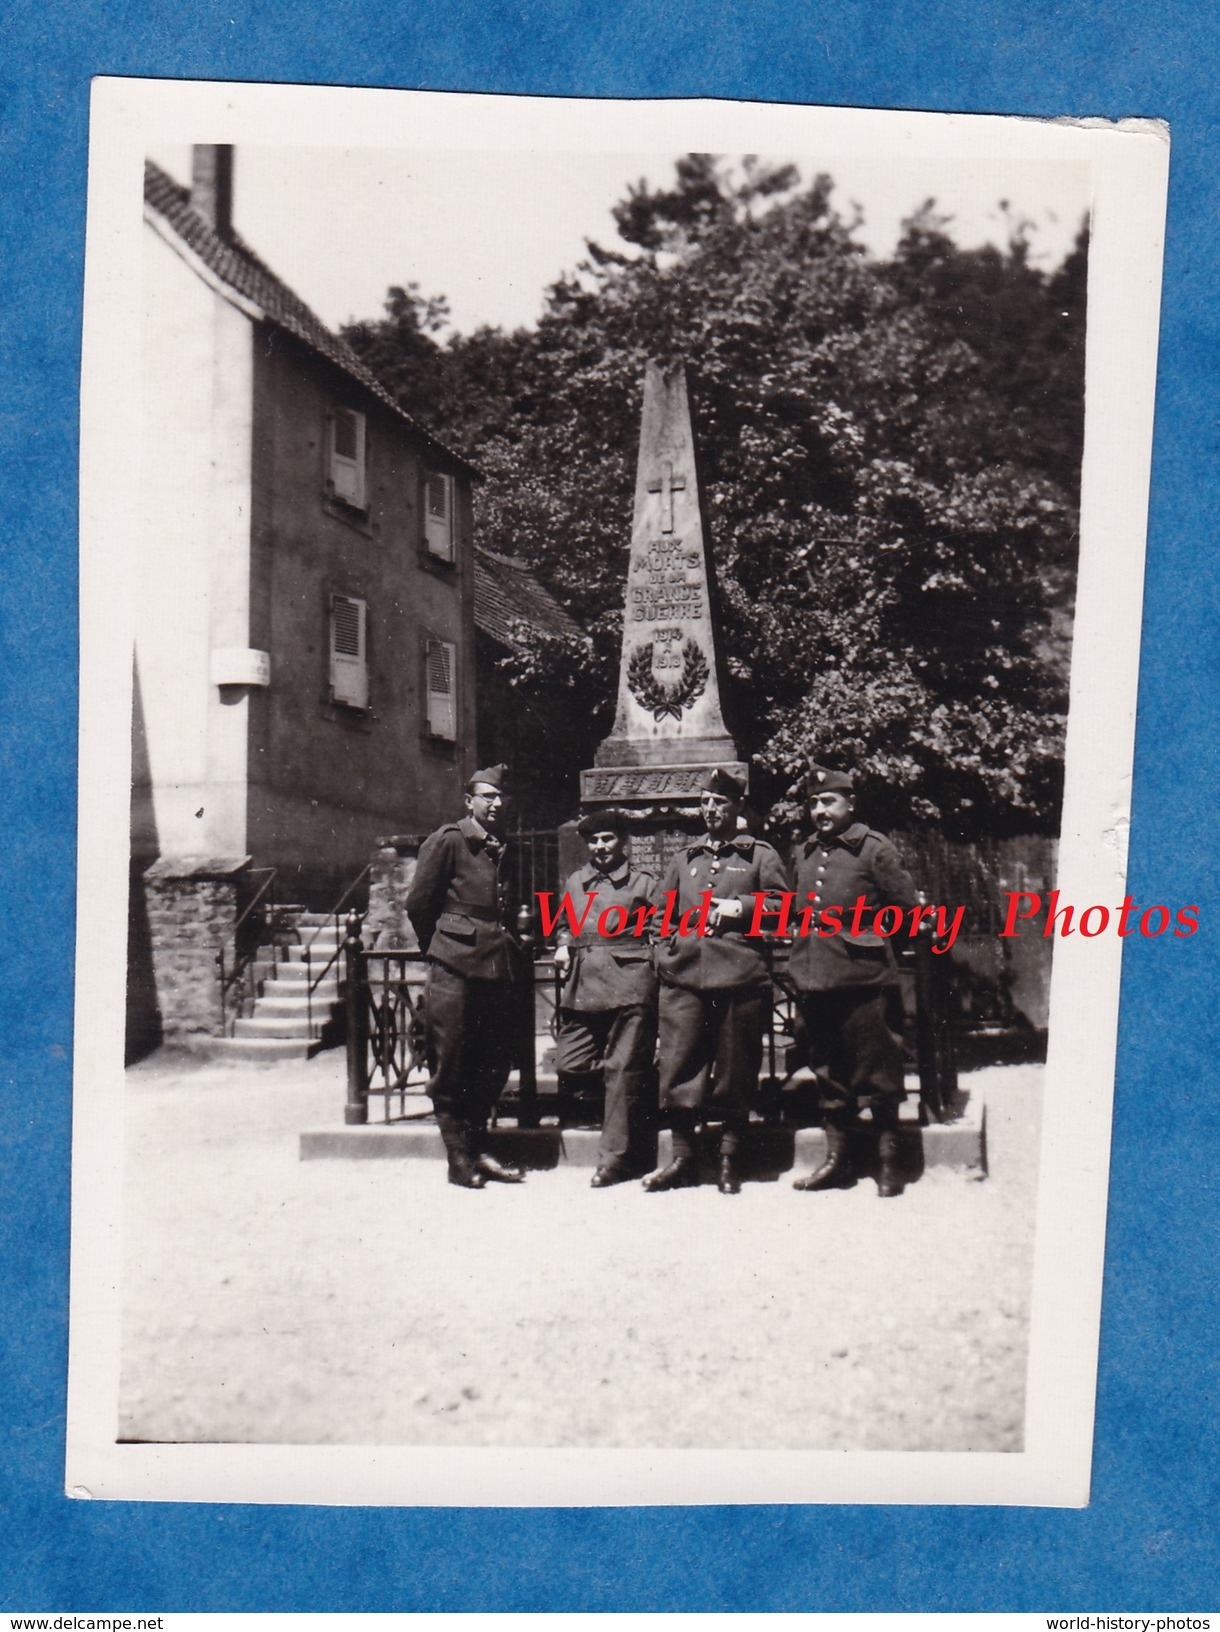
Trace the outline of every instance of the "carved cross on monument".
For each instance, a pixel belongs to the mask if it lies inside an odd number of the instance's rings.
[[[613,732],[597,749],[594,767],[581,773],[582,803],[627,805],[654,820],[688,819],[695,808],[700,782],[710,765],[730,766],[743,780],[748,773],[721,715],[713,584],[696,477],[695,451],[684,368],[649,363],[646,370],[630,559],[627,576],[618,696]]]
[[[684,491],[686,486],[684,477],[679,475],[675,478],[673,461],[665,458],[662,462],[662,475],[647,482],[647,492],[661,495],[661,529],[664,534],[672,534],[674,530],[674,493]]]

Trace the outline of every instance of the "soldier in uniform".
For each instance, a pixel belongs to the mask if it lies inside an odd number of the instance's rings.
[[[554,956],[567,977],[561,1000],[556,1056],[556,1071],[565,1076],[586,1075],[601,1067],[604,1083],[604,1115],[593,1188],[609,1187],[639,1174],[638,1149],[655,1100],[656,984],[650,937],[632,933],[639,912],[656,906],[657,882],[649,873],[634,871],[627,855],[627,820],[621,811],[610,809],[585,816],[577,826],[589,849],[589,861],[568,878],[566,892],[582,932],[574,936],[565,922]],[[614,909],[605,925],[616,928],[621,917],[626,931],[611,937],[598,934],[598,925],[607,909]]]
[[[742,783],[718,768],[704,779],[699,806],[707,834],[675,855],[662,882],[661,892],[676,891],[678,912],[697,911],[707,891],[712,893],[707,935],[670,935],[659,946],[660,1101],[672,1129],[673,1160],[643,1181],[647,1191],[662,1191],[698,1183],[695,1132],[700,1122],[720,1122],[718,1188],[726,1195],[741,1190],[737,1157],[760,1073],[764,1031],[770,1012],[770,971],[762,938],[746,938],[758,892],[782,892],[788,888],[783,863],[772,845],[737,828],[746,793]]]
[[[788,968],[814,1065],[826,1067],[819,1079],[819,1094],[827,1141],[827,1155],[821,1167],[794,1182],[798,1190],[817,1191],[853,1183],[847,1135],[861,1107],[868,1106],[879,1133],[878,1195],[896,1197],[903,1187],[898,1165],[898,1110],[904,1094],[902,1046],[889,1021],[897,1002],[897,974],[889,942],[870,928],[877,907],[893,905],[908,910],[917,902],[914,886],[890,840],[855,819],[854,783],[850,774],[813,766],[805,782],[805,794],[812,831],[795,852],[797,910],[812,906],[811,933],[795,939]],[[823,910],[836,906],[846,927],[859,898],[864,897],[863,930],[853,936],[847,929],[818,936]]]
[[[425,1018],[430,1076],[428,1088],[447,1155],[449,1183],[480,1190],[489,1179],[518,1184],[524,1177],[518,1168],[502,1165],[484,1149],[485,1130],[512,1063],[515,1016],[515,979],[520,950],[504,925],[506,845],[502,837],[504,765],[474,772],[466,787],[466,816],[433,832],[421,849],[407,905],[408,914],[429,962],[425,991]]]

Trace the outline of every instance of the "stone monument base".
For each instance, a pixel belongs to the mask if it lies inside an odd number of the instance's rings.
[[[749,769],[745,762],[732,758],[676,765],[599,765],[581,772],[581,804],[587,814],[594,814],[599,806],[617,806],[629,816],[631,854],[634,865],[660,878],[670,858],[704,831],[699,802],[702,783],[711,769],[725,769],[748,787]]]
[[[612,805],[631,810],[642,807],[663,807],[667,812],[698,817],[699,791],[708,772],[717,768],[724,769],[748,786],[749,774],[748,764],[735,758],[710,759],[692,763],[655,765],[629,764],[597,765],[581,772],[581,803],[586,809],[600,805]]]

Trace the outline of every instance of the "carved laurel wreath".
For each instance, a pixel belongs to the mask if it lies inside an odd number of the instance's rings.
[[[709,675],[708,662],[698,643],[691,637],[682,646],[683,666],[681,680],[659,682],[652,671],[653,643],[649,642],[636,649],[629,662],[627,676],[629,689],[641,707],[652,712],[654,720],[659,721],[668,715],[680,720],[683,709],[689,708],[705,689]]]

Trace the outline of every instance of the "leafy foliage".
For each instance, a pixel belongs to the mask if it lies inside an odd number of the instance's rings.
[[[1031,265],[1024,226],[1015,222],[1007,250],[960,250],[929,203],[912,216],[890,262],[871,262],[832,203],[828,177],[803,186],[791,169],[687,155],[668,190],[636,185],[614,211],[621,246],[589,244],[586,262],[554,285],[536,330],[436,339],[444,308],[412,288],[391,290],[384,320],[348,329],[347,337],[415,415],[465,451],[484,473],[476,516],[481,543],[524,559],[593,637],[589,651],[538,649],[508,665],[572,699],[574,760],[607,732],[615,691],[643,373],[646,359],[687,361],[730,679],[729,722],[759,769],[759,792],[782,819],[785,787],[812,758],[857,766],[872,784],[870,808],[886,819],[939,821],[960,834],[1056,828],[1059,808],[1082,433],[1086,242],[1051,276]]]

